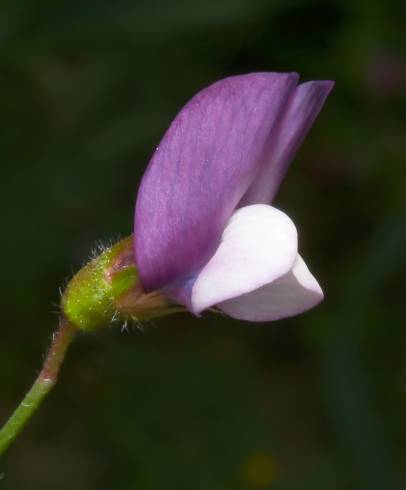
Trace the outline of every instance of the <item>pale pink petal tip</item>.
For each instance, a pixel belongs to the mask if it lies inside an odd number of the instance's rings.
[[[273,282],[262,287],[248,294],[220,303],[218,307],[231,317],[244,320],[262,322],[277,320],[293,316],[304,312],[316,306],[323,300],[324,296],[322,289],[314,277],[310,272],[302,258],[298,255],[295,265],[289,273]]]

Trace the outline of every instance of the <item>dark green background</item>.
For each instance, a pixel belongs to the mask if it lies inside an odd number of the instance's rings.
[[[180,107],[198,90],[223,76],[259,70],[300,72],[303,80],[328,78],[338,83],[316,124],[296,158],[275,202],[297,222],[303,254],[327,294],[321,307],[294,319],[259,326],[206,314],[201,320],[185,314],[158,320],[142,332],[134,328],[122,334],[117,327],[80,337],[72,348],[56,389],[0,464],[0,489],[9,490],[259,490],[390,490],[406,488],[406,340],[404,315],[406,266],[405,49],[403,1],[289,1],[283,0],[131,1],[13,0],[0,5],[0,59],[1,265],[0,418],[4,421],[34,378],[57,318],[58,289],[89,255],[97,240],[105,242],[131,233],[134,200],[139,180],[160,137]]]

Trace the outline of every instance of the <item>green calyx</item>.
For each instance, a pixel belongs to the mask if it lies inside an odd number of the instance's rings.
[[[105,250],[80,270],[72,279],[63,294],[61,304],[64,315],[69,322],[78,329],[88,331],[97,329],[110,323],[113,319],[125,322],[129,320],[137,322],[171,314],[180,311],[185,311],[182,306],[174,304],[162,293],[158,291],[147,293],[142,289],[134,259],[133,248],[133,237],[131,236]]]
[[[128,260],[132,255],[132,237],[129,237],[108,248],[82,268],[72,279],[68,285],[62,297],[62,308],[66,317],[76,328],[84,330],[93,330],[110,323],[116,312],[115,303],[119,297],[135,286],[138,281],[138,276],[134,261]]]

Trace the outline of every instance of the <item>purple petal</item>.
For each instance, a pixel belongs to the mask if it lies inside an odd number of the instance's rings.
[[[297,74],[258,73],[228,78],[218,82],[200,92],[185,106],[174,120],[155,153],[144,175],[137,198],[135,218],[135,255],[143,286],[147,291],[161,288],[181,279],[186,281],[206,263],[215,250],[226,222],[257,174],[263,159],[263,153],[271,132],[276,127],[297,82]]]
[[[224,301],[216,306],[229,315],[234,318],[251,321],[271,321],[289,317],[302,313],[314,307],[321,302],[324,296],[322,291],[319,285],[307,267],[302,258],[298,255],[295,265],[289,273],[282,277],[252,292],[230,300]]]
[[[241,201],[240,206],[258,203],[270,204],[274,198],[279,187],[295,154],[314,122],[334,84],[332,81],[313,81],[299,85],[293,93],[277,131],[273,134],[269,149],[269,155],[260,171]]]

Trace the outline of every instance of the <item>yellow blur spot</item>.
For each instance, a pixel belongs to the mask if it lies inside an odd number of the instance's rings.
[[[276,465],[270,453],[258,452],[250,456],[248,460],[243,464],[242,471],[242,479],[245,485],[250,488],[261,489],[266,487],[275,479],[276,471]]]

